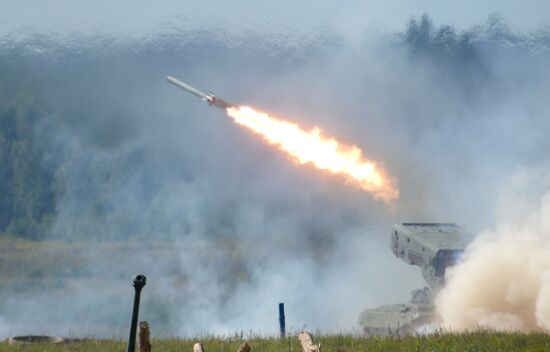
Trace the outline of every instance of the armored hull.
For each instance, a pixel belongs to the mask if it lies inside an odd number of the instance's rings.
[[[413,291],[413,297],[411,301],[405,304],[392,304],[364,310],[360,315],[359,322],[365,334],[370,335],[389,336],[414,334],[427,329],[425,327],[432,326],[437,323],[437,318],[430,291],[427,287],[423,290],[419,290]]]

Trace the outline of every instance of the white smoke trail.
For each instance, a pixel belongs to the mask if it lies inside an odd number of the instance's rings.
[[[450,270],[447,279],[447,284],[438,297],[436,305],[446,328],[459,331],[482,327],[499,330],[534,331],[541,330],[550,331],[550,190],[542,197],[539,208],[516,224],[501,224],[493,230],[483,233],[468,247],[462,263]]]

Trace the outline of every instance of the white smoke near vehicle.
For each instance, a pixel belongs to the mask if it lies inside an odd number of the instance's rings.
[[[526,197],[530,190],[549,183],[529,178],[529,185],[524,185],[521,193],[512,196],[509,191],[503,191],[507,195],[500,199],[498,224],[492,229],[483,232],[468,247],[460,264],[449,270],[446,286],[437,297],[437,308],[446,329],[461,331],[470,329],[485,328],[506,331],[550,331],[550,192],[545,192],[538,202]],[[535,186],[531,185],[533,181],[537,182]]]

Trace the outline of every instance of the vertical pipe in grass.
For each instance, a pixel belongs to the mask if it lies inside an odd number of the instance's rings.
[[[139,311],[140,295],[142,289],[146,283],[146,278],[143,274],[139,274],[133,277],[133,285],[135,289],[134,301],[131,322],[128,344],[127,348],[127,352],[135,352],[137,323]]]
[[[285,338],[286,336],[285,317],[284,307],[284,303],[279,303],[279,318],[280,336],[281,338]]]

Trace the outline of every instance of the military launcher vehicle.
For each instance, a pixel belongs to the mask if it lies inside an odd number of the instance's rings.
[[[466,246],[465,230],[453,223],[403,223],[392,226],[391,247],[394,254],[409,264],[419,266],[422,270],[422,274],[429,287],[412,291],[412,298],[408,303],[387,305],[365,310],[360,314],[359,322],[365,333],[371,335],[381,335],[396,334],[403,335],[418,332],[427,327],[437,323],[437,319],[433,300],[439,289],[443,287],[447,268],[457,263]]]

